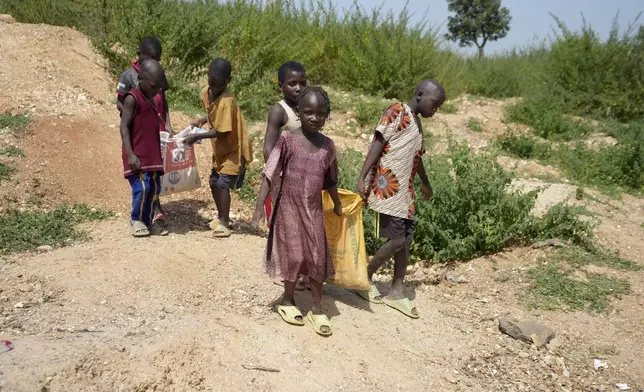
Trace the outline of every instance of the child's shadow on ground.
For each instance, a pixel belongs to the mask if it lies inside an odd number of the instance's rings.
[[[356,294],[354,290],[339,287],[327,284],[324,284],[324,292],[322,300],[322,306],[326,315],[331,318],[341,315],[336,303],[340,302],[355,309],[372,313],[372,306],[375,306]],[[312,308],[312,303],[311,290],[300,290],[296,291],[295,297],[297,305],[302,311],[304,315]],[[282,296],[281,294],[271,302],[268,306],[274,309],[282,302]]]
[[[377,305],[369,302],[362,298],[353,290],[326,284],[325,287],[325,291],[327,303],[333,303],[333,308],[337,309],[335,302],[337,301],[353,308],[371,313],[373,313],[372,307]],[[334,316],[340,314],[338,311]]]
[[[403,290],[405,297],[412,301],[416,300],[417,292],[417,288],[424,284],[420,281],[411,279],[407,279],[406,281],[405,279],[405,286]]]
[[[182,200],[178,201],[174,201],[163,204],[163,209],[167,216],[169,225],[168,230],[174,234],[186,234],[192,231],[205,231],[209,230],[208,221],[199,212],[200,210],[207,209],[209,204],[200,200]]]
[[[326,315],[331,319],[341,314],[335,302],[340,302],[353,308],[371,313],[373,313],[374,307],[387,306],[383,304],[373,304],[365,300],[356,294],[354,290],[342,288],[327,284],[325,284],[322,305]],[[312,300],[310,290],[298,290],[295,294],[295,298],[297,305],[305,316],[312,307]],[[405,296],[411,300],[415,300],[417,287],[423,283],[413,280],[406,283],[404,291]],[[283,301],[281,292],[268,306],[277,314],[276,307]],[[376,281],[376,285],[383,296],[387,295],[390,285]]]
[[[325,285],[325,293],[328,297],[330,299],[341,302],[353,308],[366,311],[373,313],[374,306],[375,307],[383,306],[383,304],[372,304],[356,294],[355,290],[346,289],[330,285]],[[405,283],[404,295],[412,301],[414,301],[416,297],[416,288],[423,283],[411,280]],[[388,294],[390,287],[390,283],[375,282],[376,286],[383,297]]]

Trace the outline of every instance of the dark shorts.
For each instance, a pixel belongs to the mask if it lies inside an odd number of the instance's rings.
[[[240,189],[243,185],[245,174],[245,169],[246,168],[242,167],[239,175],[229,175],[225,174],[217,173],[215,169],[212,169],[209,182],[211,189],[229,189],[231,190]]]
[[[413,220],[395,217],[385,214],[380,214],[379,219],[379,223],[380,237],[382,238],[393,239],[406,238],[413,235],[414,233],[416,222]]]

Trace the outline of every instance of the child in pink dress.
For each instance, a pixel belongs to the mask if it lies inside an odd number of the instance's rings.
[[[265,202],[271,190],[271,184],[280,182],[275,202],[264,260],[264,269],[267,275],[284,279],[284,299],[277,309],[284,322],[295,325],[304,325],[303,317],[294,300],[295,287],[299,274],[310,277],[313,307],[306,317],[319,335],[328,336],[332,334],[330,323],[321,306],[321,300],[323,284],[334,272],[325,235],[322,204],[322,190],[327,190],[334,202],[334,211],[338,216],[343,213],[337,190],[338,170],[334,144],[330,139],[318,132],[324,125],[330,111],[330,102],[325,91],[318,87],[306,87],[300,93],[298,103],[301,128],[283,134],[277,142],[268,160],[253,219],[253,226],[258,228]],[[277,181],[281,173],[281,181]]]

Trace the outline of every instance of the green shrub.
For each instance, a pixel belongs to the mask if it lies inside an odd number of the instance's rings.
[[[505,98],[522,96],[529,92],[541,79],[545,69],[545,64],[548,58],[548,51],[543,43],[522,48],[516,48],[491,57],[470,59],[468,63],[468,92],[477,95],[495,98]]]
[[[611,188],[620,187],[633,192],[640,192],[644,185],[644,145],[640,135],[628,143],[614,145],[602,145],[592,148],[587,147],[582,141],[572,145],[564,144],[554,145],[548,142],[536,140],[527,136],[517,136],[510,133],[502,136],[496,140],[496,144],[500,149],[523,159],[535,159],[561,168],[568,178],[583,184],[599,187],[604,190]]]
[[[468,146],[455,144],[444,154],[426,157],[425,163],[436,197],[431,203],[418,199],[416,216],[417,224],[412,256],[414,260],[432,260],[439,261],[469,259],[478,255],[498,251],[506,247],[548,238],[562,238],[584,246],[592,243],[591,227],[577,218],[578,211],[572,207],[558,206],[552,209],[542,218],[536,218],[529,214],[534,204],[535,193],[523,195],[508,193],[507,188],[513,178],[512,173],[506,171],[497,163],[494,155],[487,153],[471,155]],[[339,156],[341,181],[340,186],[353,188],[364,159],[361,154],[351,150],[347,150]],[[373,254],[381,243],[375,236],[373,216],[370,212],[365,212],[365,235],[369,253]]]
[[[430,176],[436,195],[435,201],[431,204],[419,200],[417,234],[414,246],[415,255],[422,259],[442,260],[465,259],[490,252],[494,252],[511,245],[533,241],[545,237],[555,236],[579,242],[585,242],[585,238],[590,235],[590,227],[578,220],[574,211],[567,207],[554,208],[542,218],[536,218],[529,214],[534,204],[535,193],[523,195],[508,193],[507,188],[512,179],[512,174],[504,170],[496,161],[495,157],[490,154],[471,155],[467,146],[453,146],[444,156],[431,156],[426,162],[426,166],[431,168]]]
[[[625,121],[644,118],[644,68],[641,63],[644,56],[644,29],[640,29],[638,34],[633,28],[627,29],[624,33],[620,33],[618,23],[614,22],[608,39],[604,43],[600,40],[599,35],[591,26],[585,24],[580,31],[570,31],[562,21],[555,17],[560,32],[552,46],[546,71],[549,79],[550,94],[560,97],[567,111],[580,115],[588,114]],[[633,25],[637,27],[637,19]]]
[[[482,132],[482,128],[480,124],[477,119],[470,118],[468,121],[468,128],[474,132]]]
[[[561,167],[570,178],[586,184],[602,187],[622,187],[628,190],[638,192],[642,190],[644,185],[644,156],[643,145],[641,141],[637,143],[612,146],[601,146],[596,149],[590,149],[581,142],[572,147],[562,146],[557,149],[556,163]]]
[[[510,105],[506,108],[506,121],[521,123],[530,126],[537,135],[543,138],[557,140],[572,140],[586,134],[590,131],[589,127],[580,122],[569,119],[565,115],[563,104],[554,97],[539,93],[534,93],[524,98],[521,102]]]
[[[22,158],[26,157],[26,156],[23,150],[14,146],[7,146],[9,147],[0,148],[0,156],[5,156],[9,157]]]
[[[516,135],[511,133],[507,133],[497,138],[496,143],[495,143],[500,149],[520,158],[527,159],[534,159],[547,160],[551,155],[549,143],[536,140],[534,138],[523,135]]]
[[[0,163],[0,183],[11,178],[11,176],[17,172],[17,169],[1,162]]]
[[[528,277],[535,281],[526,293],[522,295],[522,299],[529,307],[550,310],[555,310],[559,309],[567,311],[582,310],[587,310],[595,312],[603,312],[609,307],[611,297],[619,297],[630,292],[630,284],[625,280],[600,274],[586,273],[586,280],[579,280],[572,277],[573,269],[564,268],[554,264],[543,264],[528,271]]]
[[[458,109],[456,105],[452,103],[446,102],[440,107],[440,111],[446,113],[450,114],[454,114],[458,112]]]
[[[0,215],[0,254],[16,253],[33,250],[42,245],[59,246],[67,244],[74,241],[83,239],[87,237],[87,233],[78,230],[74,227],[80,223],[88,221],[105,219],[109,217],[110,213],[90,208],[83,205],[76,205],[72,207],[61,206],[51,211],[23,211],[11,210]]]
[[[523,238],[530,241],[551,239],[556,238],[568,240],[573,244],[587,250],[594,251],[598,250],[592,231],[592,225],[584,221],[579,219],[579,216],[588,212],[584,208],[559,204],[552,207],[542,218],[536,219],[533,218],[526,221],[522,229]]]
[[[11,131],[18,131],[22,130],[29,124],[30,120],[29,116],[23,115],[14,115],[7,113],[0,113],[0,130],[7,129]]]
[[[360,99],[359,101],[358,99],[355,108],[355,118],[358,124],[363,127],[370,126],[374,129],[383,113],[387,108],[387,104],[379,101],[374,102],[373,100]]]

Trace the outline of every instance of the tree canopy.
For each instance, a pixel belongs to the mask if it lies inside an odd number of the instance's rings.
[[[495,41],[505,37],[510,29],[511,16],[507,7],[501,7],[501,0],[448,0],[448,10],[456,14],[448,18],[448,33],[445,35],[447,39],[458,42],[461,47],[476,45],[479,50],[479,56],[483,57],[485,44],[490,41]]]

